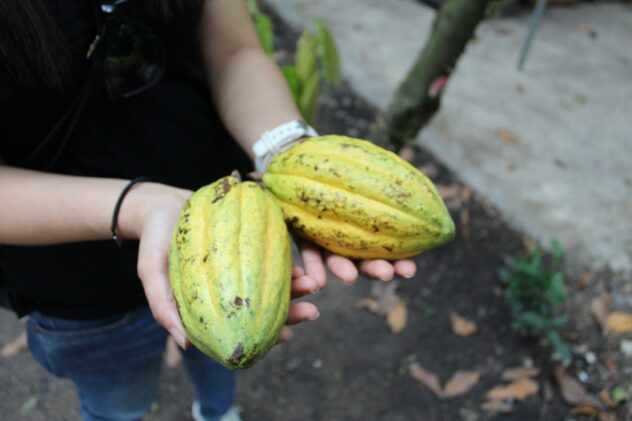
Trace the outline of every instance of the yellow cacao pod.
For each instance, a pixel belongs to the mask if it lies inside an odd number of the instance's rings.
[[[291,277],[291,257],[289,236],[281,211],[270,194],[252,182],[240,182],[236,177],[228,176],[200,189],[192,195],[183,209],[174,231],[170,249],[169,264],[170,280],[177,307],[189,340],[200,350],[228,368],[235,369],[247,368],[261,358],[275,343],[279,333],[286,320],[290,297]]]
[[[275,157],[262,177],[266,186],[275,196],[283,211],[286,220],[298,234],[335,253],[354,258],[369,259],[380,258],[393,260],[409,257],[443,244],[453,239],[455,227],[446,207],[432,182],[418,170],[395,154],[367,141],[341,136],[330,135],[313,138],[295,145]]]

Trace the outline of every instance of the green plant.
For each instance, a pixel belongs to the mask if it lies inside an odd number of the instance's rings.
[[[567,323],[567,318],[563,315],[557,315],[557,308],[565,302],[567,298],[564,274],[559,270],[565,253],[559,241],[552,241],[550,252],[536,247],[524,257],[510,257],[506,259],[506,265],[499,270],[499,277],[506,287],[506,299],[512,313],[512,328],[517,332],[523,335],[545,336],[549,341],[555,352],[565,362],[570,362],[572,354],[569,344],[565,341],[561,334]]]
[[[333,36],[327,27],[321,20],[315,19],[303,32],[298,40],[294,60],[294,64],[282,66],[282,71],[298,107],[304,119],[311,125],[315,125],[318,117],[318,99],[320,94],[327,92],[334,86],[340,83],[340,68],[338,51]],[[269,16],[261,12],[255,0],[248,0],[248,6],[254,21],[257,33],[263,48],[270,57],[274,57],[274,28]]]

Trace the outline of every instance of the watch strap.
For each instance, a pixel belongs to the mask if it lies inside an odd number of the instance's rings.
[[[253,146],[253,151],[255,155],[255,162],[256,170],[263,173],[267,168],[269,161],[277,154],[282,151],[293,142],[298,139],[305,136],[314,137],[319,135],[313,128],[303,121],[299,120],[294,120],[283,124],[271,130],[264,132],[257,142]]]

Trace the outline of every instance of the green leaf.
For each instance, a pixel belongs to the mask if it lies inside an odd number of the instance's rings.
[[[509,270],[505,268],[501,268],[498,272],[498,276],[501,281],[505,283],[508,283],[511,278],[511,273]]]
[[[539,260],[538,258],[535,262],[528,262],[521,259],[517,259],[512,262],[513,269],[536,279],[540,275]]]
[[[618,403],[622,401],[624,401],[628,399],[628,395],[625,389],[619,386],[616,386],[611,392],[611,397],[614,402]]]
[[[31,411],[37,406],[39,399],[39,395],[37,394],[33,394],[26,399],[21,406],[19,410],[20,414],[24,415]]]
[[[318,110],[317,105],[318,93],[320,82],[320,77],[318,73],[314,73],[303,87],[299,103],[299,108],[306,122],[312,126],[316,126],[317,112]]]
[[[263,49],[268,56],[272,57],[274,53],[274,31],[272,22],[270,18],[265,14],[261,13],[257,13],[253,16],[255,27],[258,37]]]
[[[307,86],[308,82],[318,70],[317,67],[317,57],[316,53],[317,45],[317,41],[310,30],[306,29],[301,35],[297,43],[297,48],[295,58],[295,65],[297,70],[297,74],[302,86]]]
[[[550,342],[554,350],[558,355],[562,361],[566,362],[570,362],[572,358],[572,353],[571,349],[569,345],[560,335],[557,331],[553,330],[548,330],[546,335]]]
[[[527,311],[522,314],[519,318],[520,323],[526,327],[534,331],[542,331],[546,330],[549,326],[549,321],[542,315],[538,313],[531,311]]]
[[[550,322],[551,327],[555,327],[554,328],[559,330],[565,328],[568,322],[568,317],[564,315],[563,316],[559,316],[552,319]]]
[[[318,41],[318,52],[324,81],[328,84],[332,85],[336,85],[340,83],[340,61],[337,47],[334,38],[326,25],[320,20],[315,20],[316,33],[316,37]]]
[[[283,74],[292,94],[294,101],[298,105],[301,95],[301,87],[300,83],[295,66],[283,66],[281,69]]]
[[[558,262],[562,260],[564,256],[564,250],[560,242],[556,239],[552,241],[551,246],[551,251],[556,262]]]
[[[567,298],[567,294],[565,288],[565,280],[563,274],[559,272],[555,272],[551,277],[549,281],[548,291],[549,297],[551,301],[554,305],[558,305],[564,303]]]

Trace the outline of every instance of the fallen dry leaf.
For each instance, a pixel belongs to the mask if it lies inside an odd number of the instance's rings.
[[[399,156],[403,159],[408,162],[412,162],[415,157],[416,153],[414,147],[410,145],[407,145],[400,149],[399,154]]]
[[[363,298],[356,303],[356,307],[360,309],[367,309],[373,313],[380,315],[381,315],[380,310],[379,302],[374,298]]]
[[[481,405],[481,409],[486,412],[491,414],[502,413],[510,413],[513,409],[513,404],[511,401],[497,400],[488,400]]]
[[[501,379],[505,381],[512,381],[519,380],[525,378],[530,378],[537,377],[540,372],[537,368],[518,367],[509,368],[505,369],[501,375]]]
[[[386,316],[387,322],[392,332],[396,334],[401,332],[405,328],[407,320],[407,306],[405,301],[399,297],[396,291],[398,284],[395,280],[387,283],[374,283],[371,290],[372,296],[363,298],[356,303],[356,307],[360,309],[366,309],[380,316]]]
[[[26,332],[24,331],[14,339],[4,345],[0,349],[0,356],[6,358],[14,357],[26,351],[28,347],[27,344],[27,339]]]
[[[564,368],[558,365],[554,370],[554,375],[560,388],[563,399],[569,404],[574,405],[584,405],[593,407],[599,409],[603,409],[603,404],[587,392],[582,384],[577,380],[568,374]]]
[[[615,334],[615,335],[630,332],[632,331],[632,314],[628,313],[620,312],[614,312],[609,314],[605,322],[605,332]]]
[[[591,313],[595,320],[598,324],[604,334],[605,333],[606,325],[606,321],[608,317],[609,311],[610,299],[607,293],[604,292],[592,300],[590,305],[590,309]]]
[[[387,315],[387,322],[393,334],[398,334],[405,328],[407,320],[407,307],[406,303],[403,299],[399,299],[393,308],[389,312]]]
[[[477,331],[477,325],[474,323],[462,317],[456,312],[452,312],[450,315],[452,325],[452,329],[454,333],[460,336],[467,336],[471,335]]]
[[[504,386],[496,386],[487,393],[487,398],[493,400],[504,400],[509,399],[522,400],[538,392],[540,386],[535,381],[529,378],[523,378]]]
[[[447,382],[444,388],[441,385],[438,376],[422,367],[419,363],[415,362],[409,365],[409,372],[412,378],[421,383],[434,393],[438,397],[442,399],[450,398],[461,395],[469,391],[473,386],[477,384],[480,378],[480,373],[473,371],[456,371],[453,375]]]
[[[599,416],[600,412],[600,411],[591,406],[585,405],[580,405],[573,408],[572,407],[571,414],[573,416],[584,415],[594,417]]]
[[[428,371],[424,368],[423,368],[419,363],[415,362],[409,365],[409,373],[413,379],[421,383],[434,393],[437,397],[442,398],[444,393],[439,381],[438,376],[433,373]]]
[[[476,384],[477,384],[480,378],[480,373],[473,371],[458,371],[449,379],[444,388],[444,397],[447,398],[458,396],[467,392]]]
[[[505,129],[500,129],[496,131],[496,134],[499,139],[505,143],[510,145],[514,145],[518,144],[518,142],[515,136],[509,131]]]

